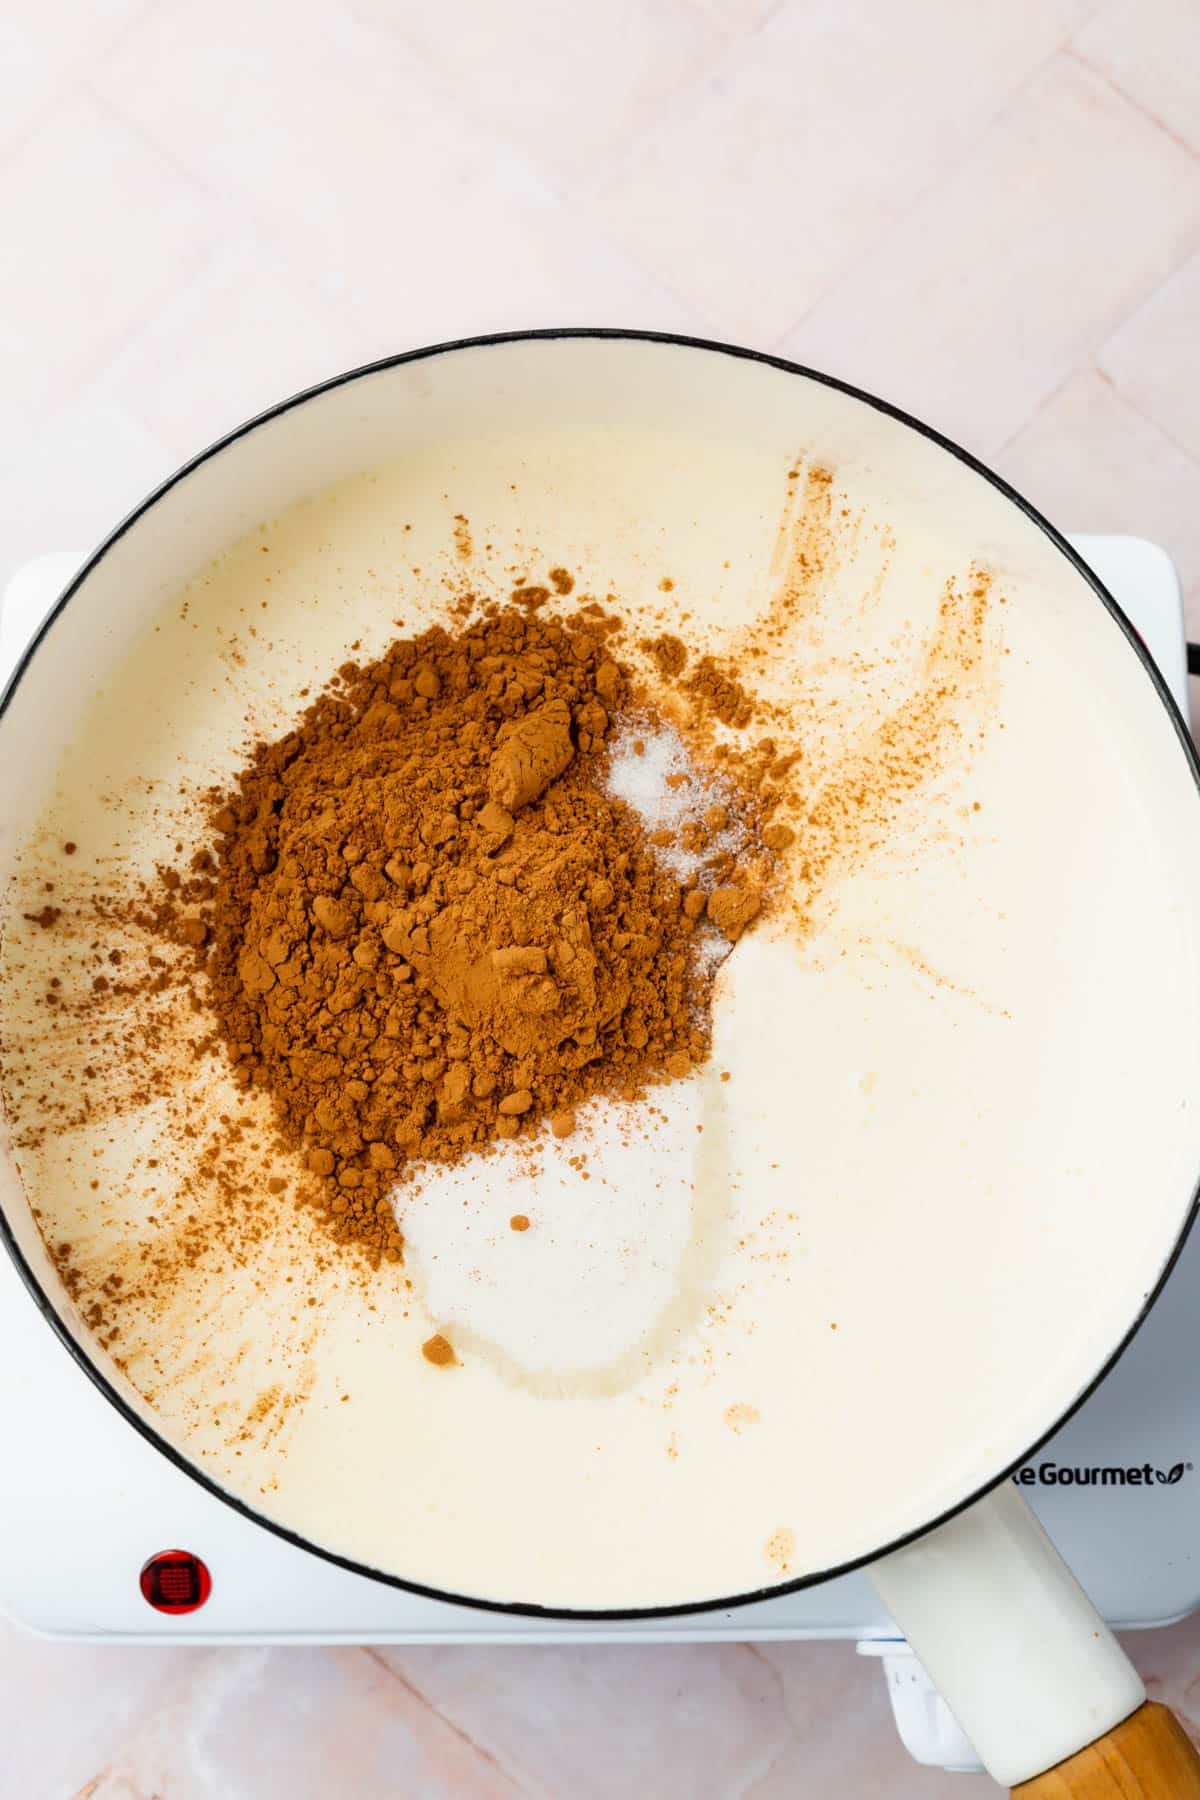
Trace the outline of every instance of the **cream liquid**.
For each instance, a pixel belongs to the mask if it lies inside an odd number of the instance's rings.
[[[712,1063],[639,1107],[592,1106],[573,1138],[423,1176],[398,1196],[408,1259],[364,1290],[333,1259],[315,1269],[307,1226],[283,1208],[277,1239],[244,1264],[213,1254],[124,1336],[125,1374],[158,1428],[225,1488],[324,1548],[452,1593],[573,1608],[657,1606],[738,1594],[864,1555],[958,1500],[1031,1442],[1092,1377],[1155,1280],[1197,1173],[1200,1039],[1195,1028],[1196,854],[1175,848],[1147,794],[1168,767],[1184,806],[1190,782],[1144,674],[1096,600],[1037,543],[1027,565],[993,539],[995,497],[944,532],[878,490],[847,460],[848,513],[824,579],[770,669],[779,692],[803,693],[809,754],[831,766],[914,687],[914,651],[934,633],[943,584],[991,550],[996,608],[962,740],[939,777],[900,809],[876,850],[829,878],[805,934],[782,915],[738,944],[718,980]],[[589,589],[652,615],[668,575],[691,638],[724,642],[769,606],[788,570],[784,461],[741,444],[577,431],[436,446],[307,501],[221,556],[131,640],[62,759],[35,833],[39,845],[78,841],[71,880],[149,868],[199,829],[178,796],[235,770],[247,735],[281,726],[359,640],[364,658],[437,615],[447,571],[487,593],[564,563]],[[45,1232],[101,1267],[169,1222],[182,1163],[177,1107],[103,1115],[18,1157]],[[70,1082],[83,1056],[34,1004],[55,957],[55,934],[24,925],[19,884],[6,935],[2,1034],[50,1082]],[[179,1057],[178,1090],[196,1117],[244,1104],[222,1076]],[[460,1366],[435,1369],[419,1353],[433,1329],[453,1339]],[[16,1092],[9,1068],[6,1100],[17,1137],[37,1080]],[[471,520],[471,556],[453,545],[458,513]],[[27,887],[48,851],[22,863]]]

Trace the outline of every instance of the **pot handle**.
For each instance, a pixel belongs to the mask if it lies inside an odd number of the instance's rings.
[[[885,1604],[993,1778],[1031,1800],[1137,1795],[1140,1800],[1200,1800],[1200,1759],[1166,1708],[1146,1706],[1142,1681],[1011,1481],[1006,1482],[971,1508],[873,1566],[870,1573]]]

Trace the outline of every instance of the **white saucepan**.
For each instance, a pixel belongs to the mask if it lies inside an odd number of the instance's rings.
[[[819,529],[821,573],[793,607],[771,679],[803,689],[813,745],[842,730],[846,757],[904,709],[948,600],[983,579],[991,611],[967,670],[971,704],[946,727],[941,772],[883,818],[870,854],[843,860],[801,935],[771,926],[739,943],[718,983],[713,1061],[731,1080],[683,1084],[654,1139],[623,1145],[592,1120],[594,1187],[544,1177],[548,1230],[522,1241],[491,1227],[512,1209],[502,1158],[471,1205],[461,1172],[406,1204],[410,1290],[383,1285],[373,1312],[330,1279],[320,1336],[306,1341],[305,1399],[269,1444],[234,1453],[200,1401],[263,1395],[278,1347],[300,1358],[270,1282],[231,1264],[205,1298],[203,1351],[181,1306],[156,1344],[113,1361],[60,1281],[30,1202],[50,1238],[134,1231],[114,1195],[157,1125],[136,1112],[94,1145],[83,1127],[29,1149],[14,1088],[0,1174],[3,1237],[49,1325],[129,1423],[192,1475],[270,1529],[375,1577],[477,1605],[610,1617],[728,1605],[868,1564],[886,1603],[996,1779],[1034,1795],[1200,1795],[1200,1760],[1142,1683],[1007,1478],[1105,1376],[1151,1307],[1192,1220],[1200,1158],[1200,775],[1185,727],[1128,622],[1058,534],[988,470],[917,422],[845,386],[765,356],[662,336],[570,330],[473,341],[392,358],[287,401],[196,458],[113,532],[61,599],[2,700],[3,867],[10,897],[0,981],[0,1029],[71,1081],[70,1028],[39,1047],[21,956],[54,960],[53,934],[25,926],[21,900],[42,843],[79,840],[58,882],[169,857],[172,793],[238,767],[246,729],[288,718],[345,657],[437,616],[435,568],[499,593],[502,574],[564,564],[593,592],[676,617],[682,634],[739,642]],[[829,470],[836,508],[816,521],[788,513],[789,470]],[[412,1351],[432,1319],[454,1327],[462,1368],[436,1371]],[[107,1212],[80,1171],[103,1168]]]

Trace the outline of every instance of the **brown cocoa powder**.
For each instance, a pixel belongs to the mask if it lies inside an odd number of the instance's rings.
[[[660,674],[667,678],[673,678],[682,673],[687,661],[688,651],[680,637],[673,633],[664,632],[655,637],[642,640],[641,646],[652,658]]]
[[[762,910],[773,857],[762,841],[761,755],[741,780],[726,756],[721,781],[741,812],[747,853],[733,864],[726,850],[686,881],[669,872],[640,816],[603,789],[614,715],[629,707],[651,726],[650,701],[613,649],[621,627],[594,604],[564,619],[530,607],[525,589],[519,601],[453,633],[437,626],[364,667],[348,664],[282,740],[259,744],[232,790],[212,797],[214,852],[186,872],[163,870],[166,928],[196,956],[218,1032],[240,1080],[269,1094],[284,1142],[302,1153],[337,1238],[360,1245],[372,1259],[400,1257],[402,1240],[388,1195],[413,1162],[452,1163],[495,1142],[549,1127],[560,1138],[574,1129],[576,1105],[599,1094],[633,1097],[651,1083],[683,1077],[707,1055],[714,959],[697,954],[704,933],[732,943]],[[714,827],[701,814],[692,825],[697,843]]]

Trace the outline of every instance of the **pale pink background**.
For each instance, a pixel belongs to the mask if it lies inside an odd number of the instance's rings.
[[[4,0],[0,10],[0,574],[43,549],[88,546],[180,458],[282,393],[375,355],[471,331],[541,324],[623,324],[687,330],[779,351],[847,376],[910,407],[990,460],[1066,527],[1140,532],[1165,542],[1181,566],[1200,633],[1200,3],[1181,0],[423,0]],[[921,1773],[894,1740],[879,1669],[837,1646],[592,1649],[107,1651],[42,1644],[0,1624],[0,1794],[13,1800],[236,1800],[529,1795],[604,1800],[635,1794],[701,1800],[903,1800],[994,1792],[984,1780]],[[1200,1728],[1200,1624],[1138,1639],[1140,1665]]]

